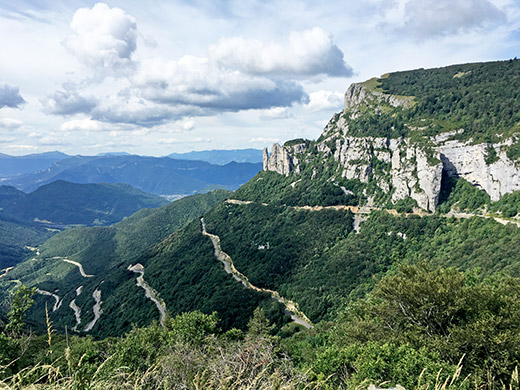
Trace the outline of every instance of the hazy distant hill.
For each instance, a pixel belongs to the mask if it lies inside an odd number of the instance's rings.
[[[15,264],[31,253],[27,246],[33,247],[40,244],[61,229],[71,225],[103,225],[112,224],[144,208],[155,208],[169,203],[159,196],[147,193],[125,184],[78,184],[61,181],[57,181],[40,187],[32,193],[26,194],[10,186],[0,186],[0,268],[4,268]]]
[[[143,208],[154,208],[167,204],[166,200],[156,195],[146,193],[126,184],[78,184],[59,180],[40,187],[32,193],[26,194],[12,187],[0,186],[0,218],[14,220],[26,223],[41,221],[48,221],[60,225],[78,224],[93,225],[103,225],[115,223]]]
[[[39,154],[33,154],[22,156],[12,156],[4,154],[0,154],[0,177],[29,173],[31,172],[48,168],[53,162],[62,160],[71,157],[61,152],[53,151],[55,152],[47,152]]]
[[[214,165],[201,161],[176,160],[166,157],[160,158],[126,155],[122,156],[76,156],[54,162],[48,169],[7,179],[1,183],[13,186],[25,192],[33,191],[40,186],[58,180],[63,180],[79,183],[126,183],[147,192],[163,195],[178,194],[192,194],[196,192],[217,188],[235,189],[255,175],[262,167],[260,163],[238,163],[234,162],[224,165]]]
[[[32,251],[27,247],[34,247],[39,245],[52,236],[53,233],[42,226],[36,226],[8,220],[4,220],[0,218],[0,268],[4,269],[15,265],[29,255]]]
[[[173,153],[168,155],[167,157],[184,160],[197,160],[209,162],[210,164],[224,165],[232,161],[242,163],[242,162],[257,163],[262,162],[262,150],[256,149],[235,149],[233,150],[217,150],[195,151],[184,153]]]

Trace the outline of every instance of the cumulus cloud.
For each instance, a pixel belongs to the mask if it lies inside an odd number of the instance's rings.
[[[342,51],[334,44],[332,35],[320,28],[316,27],[312,29],[291,33],[287,39],[281,42],[265,42],[238,37],[221,39],[217,44],[210,47],[209,57],[223,67],[239,70],[246,73],[261,75],[288,75],[297,77],[302,76],[306,77],[319,75],[338,76],[348,77],[352,75],[352,69],[346,64]]]
[[[102,122],[97,121],[89,119],[81,119],[77,120],[71,120],[64,123],[59,127],[63,131],[99,131],[104,129],[105,127]]]
[[[308,109],[312,111],[316,111],[334,109],[341,109],[343,105],[343,99],[344,97],[342,92],[336,92],[324,90],[318,90],[320,91],[313,92],[309,94],[309,102],[304,106]]]
[[[203,111],[195,107],[180,105],[173,105],[161,104],[142,98],[139,90],[127,90],[125,94],[120,94],[103,97],[95,108],[91,113],[91,119],[102,122],[122,124],[131,124],[146,127],[151,127],[163,124],[173,120],[178,120],[189,115],[204,115]]]
[[[22,97],[19,92],[19,88],[5,84],[0,86],[0,109],[5,107],[14,108],[18,108],[26,102]]]
[[[496,25],[505,21],[506,17],[503,11],[498,8],[488,0],[410,0],[405,5],[405,22],[403,31],[410,32],[420,38],[425,38],[446,35],[480,28],[491,25]]]
[[[11,118],[0,118],[0,128],[9,129],[16,129],[22,126],[23,122],[22,120]]]
[[[57,115],[71,115],[81,113],[89,114],[97,104],[97,100],[93,96],[82,94],[74,84],[65,84],[64,89],[55,92],[43,100],[42,101],[44,112]]]
[[[133,65],[132,56],[136,49],[137,35],[137,24],[135,19],[120,8],[111,8],[103,3],[96,3],[92,9],[82,7],[76,11],[70,25],[72,33],[64,43],[67,49],[84,64],[100,71],[113,73],[126,67]]]
[[[331,34],[319,28],[292,33],[280,42],[264,42],[235,38],[223,39],[209,49],[207,57],[199,57],[187,55],[175,60],[160,58],[134,58],[138,33],[136,20],[119,8],[111,8],[105,4],[99,3],[90,8],[81,8],[75,12],[71,25],[72,33],[64,43],[70,52],[91,69],[93,77],[87,77],[77,85],[72,83],[64,84],[63,88],[42,101],[45,113],[68,116],[79,114],[87,114],[92,122],[70,121],[63,124],[64,129],[95,127],[100,122],[133,126],[154,127],[183,119],[251,109],[265,110],[262,114],[264,118],[280,118],[289,116],[286,108],[296,104],[306,104],[310,101],[301,83],[302,78],[312,79],[325,76],[350,76],[353,70],[344,62],[343,54],[333,41]],[[189,120],[183,130],[190,130],[194,125]]]
[[[299,84],[289,81],[276,80],[265,77],[249,75],[239,71],[222,68],[205,58],[190,56],[185,56],[177,61],[166,61],[159,59],[144,61],[137,75],[133,78],[134,84],[140,88],[144,97],[151,101],[175,105],[179,104],[199,107],[205,111],[210,110],[235,111],[247,109],[259,109],[277,106],[288,106],[295,102],[307,101],[307,96]]]

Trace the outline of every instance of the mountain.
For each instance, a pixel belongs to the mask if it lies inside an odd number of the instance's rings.
[[[245,163],[243,162],[254,163],[262,162],[262,151],[258,149],[235,149],[233,150],[217,150],[195,151],[184,153],[172,153],[167,156],[174,159],[185,160],[197,160],[209,162],[209,163],[219,165],[224,165],[232,162]]]
[[[14,220],[26,223],[40,222],[47,226],[79,224],[88,225],[102,225],[113,224],[143,208],[153,208],[168,204],[166,200],[158,196],[146,193],[126,184],[78,184],[59,180],[42,186],[27,195],[13,187],[0,186],[0,199],[1,203],[0,218]]]
[[[71,229],[56,235],[38,247],[39,254],[15,267],[0,279],[0,289],[5,294],[21,283],[40,289],[28,318],[33,329],[45,330],[45,303],[50,304],[49,317],[55,329],[101,338],[129,333],[122,343],[139,355],[157,348],[159,336],[172,341],[165,357],[182,348],[187,352],[167,366],[167,358],[152,360],[162,367],[183,367],[195,347],[176,340],[190,330],[199,335],[206,329],[202,321],[186,326],[181,313],[198,310],[207,315],[217,311],[221,332],[214,332],[202,344],[206,349],[223,340],[239,340],[235,347],[237,365],[259,351],[253,348],[264,339],[307,376],[308,382],[330,388],[349,388],[351,383],[358,384],[405,381],[408,389],[423,380],[432,389],[446,371],[449,381],[472,377],[469,387],[492,388],[493,383],[508,383],[520,361],[519,339],[520,229],[519,120],[520,61],[516,60],[393,73],[348,87],[343,111],[334,116],[316,141],[296,139],[263,151],[263,170],[233,193],[220,191],[187,197],[159,209],[141,211],[113,226]],[[194,358],[206,370],[206,351]],[[20,197],[16,190],[6,189],[4,197]],[[275,365],[282,357],[271,358],[266,361]],[[215,359],[221,359],[222,349],[216,348]],[[269,336],[271,328],[282,340]],[[134,324],[145,328],[130,330]]]
[[[26,194],[10,186],[0,186],[0,267],[4,268],[15,264],[31,253],[30,247],[36,247],[58,231],[73,225],[85,225],[89,226],[113,224],[143,208],[155,208],[169,203],[159,196],[145,193],[126,184],[78,184],[61,181],[57,181],[40,187],[32,193]]]
[[[75,228],[66,230],[58,234],[39,247],[38,255],[12,269],[1,282],[5,285],[12,285],[14,279],[28,285],[37,285],[40,290],[51,292],[62,299],[68,301],[76,296],[76,289],[81,285],[84,293],[75,301],[84,314],[81,323],[84,328],[94,317],[89,311],[91,307],[92,294],[102,285],[103,312],[110,315],[100,317],[100,322],[95,328],[99,334],[116,334],[123,329],[130,329],[132,322],[143,323],[153,316],[155,307],[151,307],[141,288],[135,284],[135,274],[127,269],[144,253],[150,251],[152,247],[163,240],[175,238],[175,232],[208,210],[229,195],[228,191],[219,190],[209,193],[183,198],[157,209],[145,209],[111,227]],[[71,329],[76,323],[73,313],[67,304],[53,310],[52,316],[60,323],[69,324]],[[31,317],[32,321],[39,322],[44,305],[37,304]],[[36,298],[38,303],[42,303],[48,299],[48,295],[42,295]],[[83,265],[84,277],[78,270],[78,266],[70,261]],[[196,250],[197,244],[186,242],[190,250]],[[198,271],[199,278],[205,271],[201,266]],[[193,267],[197,267],[198,259],[192,259]],[[171,264],[164,270],[168,272],[175,265]]]
[[[327,187],[328,196],[350,197],[349,202],[362,205],[373,204],[391,206],[403,201],[432,212],[437,209],[443,188],[449,186],[450,180],[463,179],[490,198],[485,203],[496,202],[507,194],[520,190],[520,138],[517,113],[511,107],[515,100],[519,66],[518,60],[493,63],[458,65],[425,71],[421,70],[395,73],[350,86],[345,95],[344,110],[333,117],[317,141],[294,140],[282,146],[274,145],[270,156],[264,149],[264,170],[276,172],[295,181],[306,178]],[[305,184],[282,188],[286,196],[295,196]],[[340,187],[349,191],[343,195]],[[313,202],[323,203],[323,198]],[[282,195],[274,190],[276,196]]]
[[[128,156],[132,154],[125,152],[103,152],[105,153],[100,153],[96,156]]]
[[[9,267],[13,267],[32,253],[36,247],[40,245],[53,235],[54,233],[42,226],[38,226],[0,218],[0,269],[4,270]]]
[[[130,155],[118,156],[76,156],[54,162],[48,169],[7,179],[1,183],[13,186],[25,192],[33,191],[40,186],[58,180],[63,180],[78,183],[122,183],[129,184],[146,192],[162,195],[172,195],[191,194],[216,188],[222,188],[235,189],[255,175],[261,168],[261,164],[243,163],[232,162],[223,166],[210,164],[202,161],[175,160],[167,157],[159,158]]]
[[[12,156],[4,154],[0,154],[0,178],[10,176],[24,174],[48,168],[53,162],[59,161],[71,157],[60,152],[55,151],[53,152],[47,152],[39,154],[33,154],[22,156]]]

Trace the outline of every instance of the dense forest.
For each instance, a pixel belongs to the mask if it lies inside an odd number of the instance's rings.
[[[419,129],[422,136],[433,136],[443,132],[464,129],[453,138],[465,140],[471,139],[477,142],[493,142],[517,134],[519,130],[520,112],[514,108],[518,105],[520,86],[520,60],[457,65],[434,69],[421,69],[387,74],[374,82],[366,83],[369,88],[392,95],[413,97],[413,103],[410,108],[385,106],[384,109],[371,107],[367,107],[354,119],[349,119],[349,134],[356,136],[374,136],[396,138],[404,136],[410,136]],[[516,159],[518,146],[514,146],[510,152],[510,157]]]

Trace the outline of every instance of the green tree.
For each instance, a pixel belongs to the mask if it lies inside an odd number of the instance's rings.
[[[333,333],[334,343],[347,348],[350,344],[366,345],[370,343],[401,345],[409,345],[418,350],[424,348],[438,354],[444,362],[455,365],[464,354],[464,372],[484,380],[488,377],[506,381],[520,361],[520,279],[497,275],[480,281],[474,274],[460,272],[453,268],[433,268],[425,263],[417,265],[402,265],[396,274],[382,278],[368,297],[350,305],[341,316]]]
[[[266,316],[264,310],[261,308],[257,307],[248,323],[247,338],[255,340],[253,339],[267,338],[271,336],[271,332],[275,327],[275,325],[270,323],[270,322]]]
[[[6,326],[6,332],[12,335],[17,336],[21,334],[25,323],[24,320],[25,314],[34,302],[33,297],[36,292],[36,287],[30,288],[23,285],[13,293],[11,299],[11,309],[8,314],[8,323]]]

